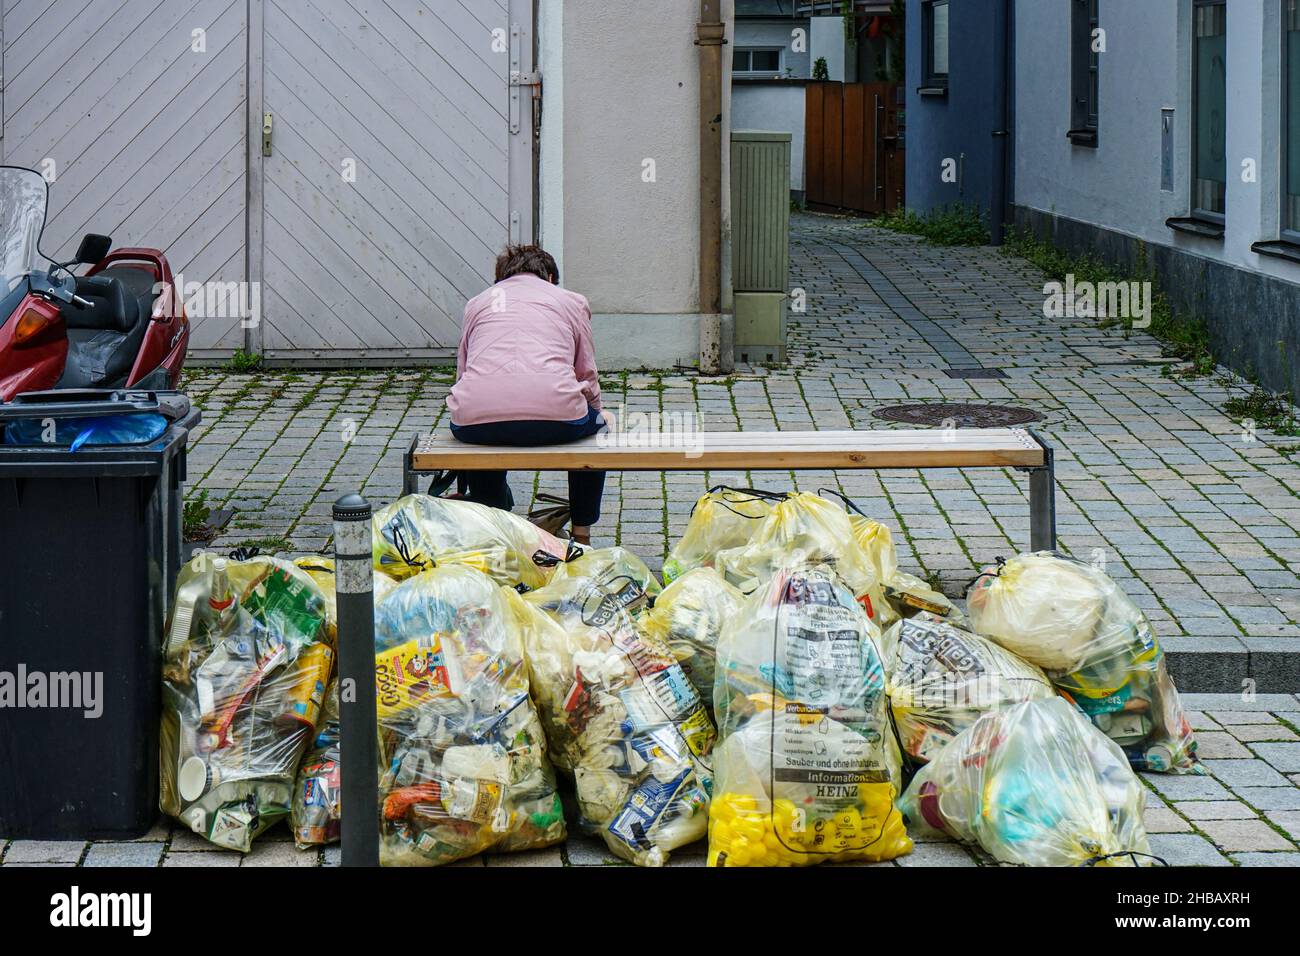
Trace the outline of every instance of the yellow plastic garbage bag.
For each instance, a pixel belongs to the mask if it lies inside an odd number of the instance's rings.
[[[911,845],[893,801],[901,786],[900,757],[890,724],[878,632],[849,588],[829,566],[780,568],[762,589],[749,596],[739,614],[724,629],[718,649],[715,695],[719,732],[709,836],[709,866],[782,866],[858,860],[885,861],[911,851]]]
[[[161,808],[216,845],[248,853],[256,836],[289,813],[294,780],[304,752],[318,733],[325,693],[335,665],[334,626],[326,599],[310,576],[289,562],[267,557],[237,562],[204,554],[187,564],[180,572],[164,655],[161,736]]]
[[[456,564],[472,567],[487,574],[500,584],[510,586],[540,587],[567,553],[566,544],[521,517],[502,510],[462,500],[409,495],[376,512],[373,519],[374,567],[399,580],[439,565]]]
[[[1118,746],[1098,731],[1062,697],[1028,701],[986,713],[953,740],[915,776],[900,803],[910,825],[976,844],[1000,862],[1030,866],[1146,866],[1154,861],[1142,820],[1144,790]]]
[[[669,553],[663,564],[664,581],[670,583],[689,570],[700,567],[714,567],[719,552],[746,544],[777,502],[785,498],[784,494],[758,490],[715,486],[697,500],[683,535]]]
[[[885,634],[884,643],[889,698],[898,736],[904,752],[916,763],[927,763],[960,732],[972,725],[985,712],[1027,700],[1056,697],[1056,690],[1042,669],[1021,659],[997,644],[934,615],[923,612],[910,619],[899,621]]]
[[[443,565],[405,580],[376,607],[376,689],[380,736],[381,864],[425,866],[449,863],[489,850],[517,850],[550,845],[564,840],[565,828],[544,733],[530,697],[530,682],[523,655],[523,629],[508,592],[479,570],[457,565]]]
[[[1121,745],[1134,767],[1140,770],[1205,773],[1196,756],[1196,742],[1171,678],[1158,640],[1142,612],[1104,572],[1088,564],[1051,552],[1024,554],[983,572],[968,592],[968,606],[973,628],[1020,656],[1044,668],[1053,681],[1102,731]]]
[[[547,586],[514,599],[532,611],[533,619],[524,636],[534,693],[558,767],[572,771],[584,830],[601,836],[614,854],[641,865],[663,866],[672,850],[701,838],[706,831],[711,753],[716,734],[707,711],[666,641],[637,625],[633,615],[643,611],[658,585],[644,564],[621,548],[592,551],[560,568]]]
[[[744,595],[713,569],[702,567],[688,571],[665,587],[655,600],[653,607],[639,618],[639,624],[643,629],[668,645],[707,707],[711,710],[717,642],[723,626],[739,611]]]
[[[331,621],[336,620],[336,593],[335,562],[333,558],[314,555],[295,559],[293,563],[308,574],[320,589],[327,602]],[[373,576],[373,602],[377,604],[399,583],[396,579],[376,569]]]
[[[340,837],[340,797],[341,785],[338,688],[336,679],[329,684],[319,731],[314,743],[303,759],[297,775],[290,811],[290,827],[296,846],[300,849],[337,842]]]
[[[717,556],[717,566],[728,580],[747,594],[759,589],[782,567],[823,564],[833,568],[852,591],[878,628],[891,624],[896,616],[886,601],[871,560],[856,541],[848,512],[841,506],[815,494],[800,491],[787,496],[775,504],[745,545],[722,552]]]

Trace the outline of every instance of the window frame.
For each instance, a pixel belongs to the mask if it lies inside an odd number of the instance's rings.
[[[1224,212],[1203,209],[1198,203],[1198,184],[1201,180],[1198,174],[1199,137],[1201,126],[1199,104],[1200,67],[1196,49],[1198,11],[1217,7],[1223,10],[1225,47],[1227,43],[1227,0],[1192,0],[1192,47],[1191,51],[1192,67],[1191,100],[1190,210],[1192,219],[1222,227],[1226,224],[1227,174],[1226,165],[1226,128],[1225,133],[1225,173],[1223,186],[1224,198]]]
[[[777,46],[745,46],[734,48],[733,52],[732,75],[744,77],[762,77],[766,78],[783,76],[785,64],[785,51],[783,47]],[[777,68],[773,70],[753,70],[753,53],[771,53],[777,53]],[[747,54],[749,69],[745,70],[735,70],[735,56],[740,54]]]
[[[1100,85],[1100,53],[1093,51],[1095,31],[1100,29],[1100,0],[1071,0],[1071,59],[1070,126],[1066,137],[1076,146],[1097,148],[1099,139]]]
[[[1290,48],[1288,22],[1292,8],[1300,22],[1300,0],[1282,0],[1280,21],[1281,45],[1280,98],[1281,182],[1279,220],[1279,235],[1283,241],[1300,245],[1300,194],[1294,200],[1294,218],[1292,214],[1292,185],[1300,192],[1300,183],[1292,183],[1291,171],[1290,126],[1292,99],[1289,80],[1292,67],[1292,52]],[[1300,58],[1300,48],[1295,53]]]
[[[933,93],[946,93],[949,87],[951,42],[951,11],[950,0],[922,0],[922,44],[923,48],[922,65],[923,69],[922,88]],[[944,7],[947,13],[948,34],[945,39],[948,46],[949,70],[941,74],[934,71],[934,13],[937,7]]]

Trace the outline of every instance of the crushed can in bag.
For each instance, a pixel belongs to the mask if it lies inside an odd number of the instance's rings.
[[[829,862],[888,860],[910,852],[911,844],[893,800],[901,787],[901,759],[890,723],[878,630],[849,587],[829,565],[781,567],[765,586],[748,597],[739,614],[724,629],[718,648],[714,701],[720,740],[715,756],[715,793],[710,812],[709,859],[710,866],[798,866]]]
[[[294,781],[303,754],[318,732],[325,693],[334,669],[335,632],[329,604],[312,578],[291,563],[268,557],[235,562],[202,554],[182,569],[167,634],[163,674],[163,708],[161,742],[161,809],[217,845],[248,853],[256,836],[289,813]]]

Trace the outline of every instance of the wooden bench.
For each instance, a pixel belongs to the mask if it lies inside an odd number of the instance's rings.
[[[605,432],[570,444],[532,447],[470,445],[457,441],[448,431],[415,437],[404,460],[404,494],[417,493],[421,476],[450,471],[512,470],[543,471],[600,470],[608,471],[865,470],[956,468],[1012,468],[1029,473],[1031,550],[1050,550],[1056,548],[1054,462],[1053,449],[1032,430],[1019,428],[922,430],[701,432],[683,435]]]

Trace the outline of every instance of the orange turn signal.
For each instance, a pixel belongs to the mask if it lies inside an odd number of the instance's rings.
[[[28,309],[20,318],[15,329],[14,342],[18,346],[30,340],[52,325],[57,317],[57,312],[54,317],[33,309]]]

